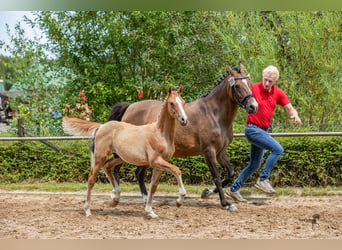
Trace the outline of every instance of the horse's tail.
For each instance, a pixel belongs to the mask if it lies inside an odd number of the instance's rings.
[[[103,124],[100,123],[92,122],[76,118],[63,117],[63,124],[62,124],[64,132],[67,134],[74,135],[86,136],[90,136],[93,135],[94,130],[98,128]]]
[[[108,119],[107,121],[115,120],[120,122],[123,116],[130,104],[131,103],[125,102],[121,102],[116,104],[112,107],[112,108],[108,117]]]

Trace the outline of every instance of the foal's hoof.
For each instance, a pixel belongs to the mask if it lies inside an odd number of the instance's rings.
[[[111,199],[110,198],[109,202],[112,207],[116,207],[119,203],[119,200]]]
[[[203,190],[201,196],[202,199],[208,198],[209,196],[209,192],[210,192],[208,188],[207,188]]]
[[[147,217],[150,219],[159,219],[159,216],[152,211],[148,212],[147,213]]]
[[[85,214],[87,218],[88,217],[92,215],[91,214],[90,210],[85,210]]]
[[[227,205],[225,208],[226,210],[232,212],[237,210],[236,206],[233,204],[231,205]]]
[[[185,195],[181,195],[181,197],[179,197],[176,201],[176,206],[179,207],[183,205],[184,201]]]

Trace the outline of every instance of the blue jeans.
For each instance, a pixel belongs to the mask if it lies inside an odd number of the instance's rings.
[[[242,171],[238,177],[230,187],[231,191],[235,192],[239,190],[242,186],[255,171],[260,168],[262,159],[264,155],[265,149],[270,150],[271,152],[266,161],[262,172],[260,176],[260,181],[268,179],[273,168],[283,153],[284,151],[283,147],[266,131],[253,125],[245,127],[245,135],[250,143],[250,163]]]

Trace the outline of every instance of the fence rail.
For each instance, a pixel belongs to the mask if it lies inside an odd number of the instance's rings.
[[[342,136],[342,132],[290,132],[286,133],[269,133],[271,136],[276,137],[293,137],[318,136]],[[245,135],[243,134],[234,134],[234,137],[245,137]]]
[[[88,140],[92,138],[92,136],[56,136],[52,137],[0,137],[0,141],[40,141],[59,140]],[[316,136],[342,136],[342,132],[291,132],[287,133],[270,133],[271,136],[276,137],[295,137]],[[244,137],[246,136],[242,133],[237,133],[239,134],[234,134],[234,137]]]
[[[40,141],[57,140],[88,140],[92,138],[91,136],[56,136],[52,137],[0,137],[0,141]]]

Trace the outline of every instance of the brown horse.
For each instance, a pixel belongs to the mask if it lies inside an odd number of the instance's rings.
[[[91,215],[90,208],[90,195],[100,168],[103,167],[105,172],[113,187],[112,202],[113,206],[117,205],[119,201],[121,190],[118,183],[114,178],[111,172],[114,167],[125,162],[140,166],[150,165],[153,169],[150,190],[145,209],[149,217],[154,218],[159,217],[152,211],[152,197],[156,190],[162,171],[171,171],[175,176],[177,180],[179,189],[179,197],[177,200],[177,206],[182,206],[186,193],[181,176],[181,172],[178,167],[167,162],[172,156],[175,150],[174,144],[176,119],[178,120],[180,125],[185,126],[189,122],[184,110],[184,101],[180,96],[183,89],[181,85],[177,92],[172,91],[170,86],[168,89],[168,95],[164,104],[158,103],[162,107],[157,121],[146,125],[138,126],[123,122],[114,121],[110,121],[104,124],[96,123],[83,120],[76,118],[63,118],[63,128],[66,133],[74,135],[94,135],[93,144],[91,148],[91,169],[88,179],[88,188],[87,199],[85,205],[86,216]],[[107,158],[113,154],[113,158]],[[145,112],[150,112],[146,109]]]
[[[232,211],[236,209],[225,197],[223,192],[222,187],[228,184],[234,176],[234,172],[230,165],[226,150],[227,146],[233,141],[233,133],[232,124],[239,105],[249,113],[257,113],[258,105],[251,91],[251,81],[244,71],[244,67],[240,62],[238,71],[233,70],[228,66],[228,74],[219,80],[216,87],[206,96],[185,105],[185,110],[189,118],[190,124],[183,128],[176,125],[175,150],[174,157],[185,157],[203,154],[208,165],[216,187],[211,192],[219,193],[221,204],[227,210]],[[108,119],[111,120],[120,120],[137,125],[147,124],[155,120],[160,109],[160,102],[153,100],[147,100],[131,104],[126,102],[117,104],[113,107]],[[145,201],[147,192],[144,182],[145,168],[139,167],[136,172],[142,194]],[[226,178],[222,183],[219,176],[219,172],[216,164],[217,160],[226,171]],[[114,168],[114,175],[117,180],[119,179],[118,174],[119,168]],[[208,196],[210,192],[207,189],[201,197]]]

